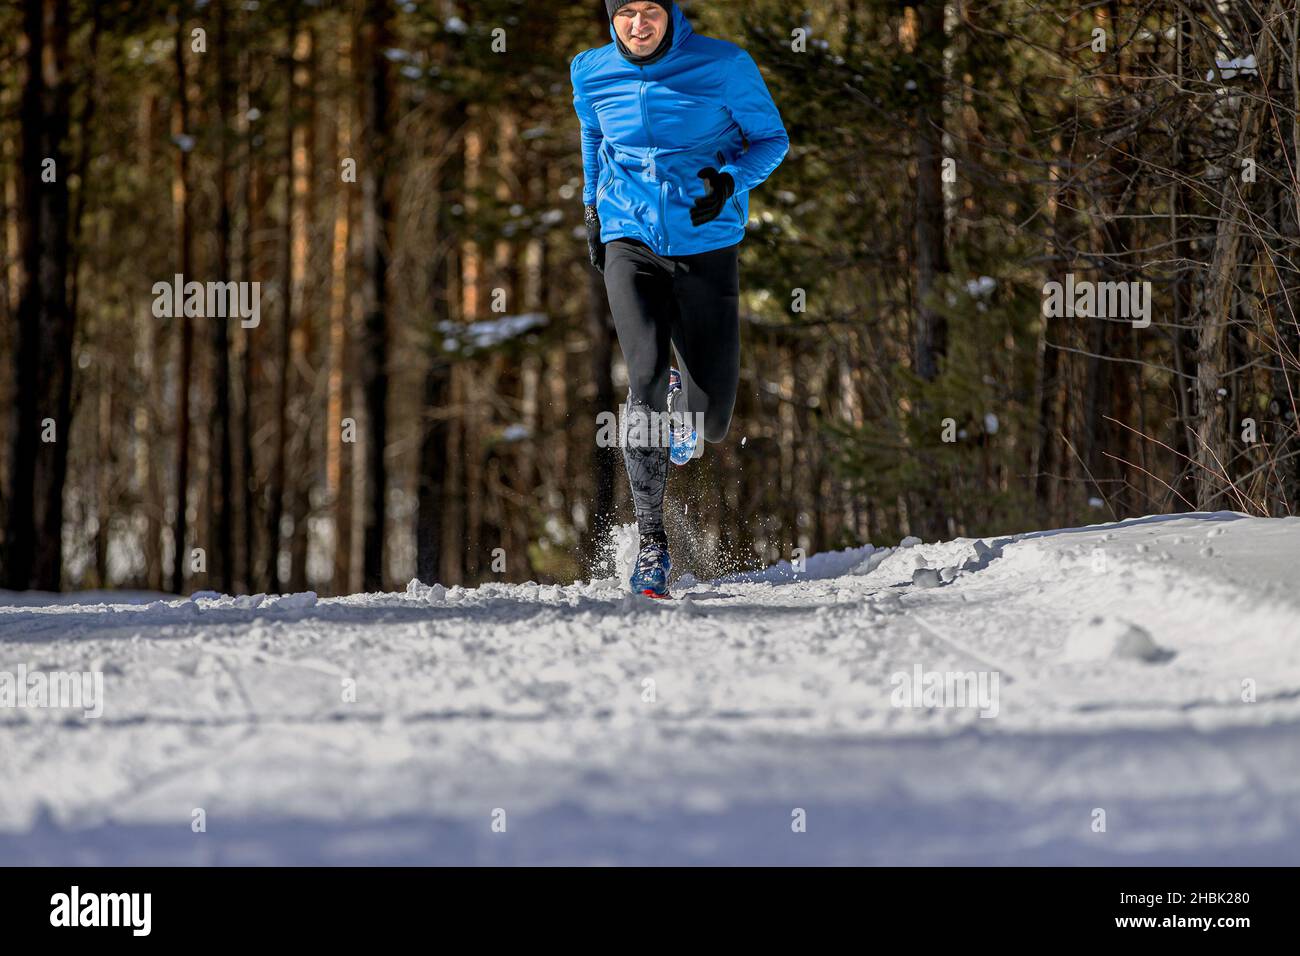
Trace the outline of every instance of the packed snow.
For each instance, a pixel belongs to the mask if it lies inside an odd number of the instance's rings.
[[[608,577],[564,586],[501,582],[468,589],[413,581],[403,592],[342,597],[112,594],[0,596],[0,864],[736,864],[1154,864],[1300,863],[1300,519],[1258,519],[1227,512],[1144,518],[1080,529],[980,539],[849,549],[711,581],[678,579],[670,602],[629,595],[620,580],[637,544],[628,528],[613,543]],[[100,674],[102,717],[54,704],[33,696],[33,674]]]

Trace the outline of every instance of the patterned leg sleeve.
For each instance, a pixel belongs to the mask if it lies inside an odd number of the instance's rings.
[[[652,539],[666,541],[663,519],[663,509],[666,487],[669,452],[666,442],[661,442],[650,405],[634,400],[630,395],[624,407],[622,441],[623,454],[632,494],[637,522],[643,544]]]

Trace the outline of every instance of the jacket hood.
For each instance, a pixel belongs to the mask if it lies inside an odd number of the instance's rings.
[[[679,4],[674,2],[671,10],[672,26],[671,48],[664,56],[669,56],[679,48],[693,31],[689,22]],[[611,38],[615,45],[619,46],[619,39],[611,21],[609,30]],[[656,62],[663,62],[661,58]]]

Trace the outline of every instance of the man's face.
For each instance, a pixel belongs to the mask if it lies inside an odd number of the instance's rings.
[[[613,22],[617,35],[627,49],[634,55],[641,56],[653,53],[658,47],[666,32],[668,23],[668,13],[659,4],[643,0],[625,5],[616,12]]]

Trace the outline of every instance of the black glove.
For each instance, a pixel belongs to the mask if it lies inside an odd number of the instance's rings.
[[[735,192],[734,178],[729,174],[720,172],[712,166],[699,170],[697,175],[705,183],[705,195],[696,199],[691,211],[691,223],[697,227],[713,220],[720,214],[726,202]]]
[[[606,246],[600,239],[601,227],[596,205],[587,204],[584,208],[584,218],[586,223],[590,262],[603,276],[605,261]]]

